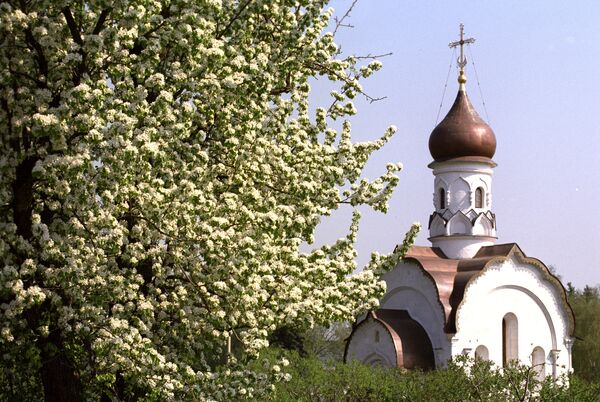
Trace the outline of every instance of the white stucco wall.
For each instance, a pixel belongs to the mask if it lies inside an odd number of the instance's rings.
[[[401,262],[394,269],[383,276],[387,286],[387,292],[380,304],[380,308],[389,309],[407,310],[411,317],[423,327],[429,336],[434,351],[435,363],[436,367],[444,367],[451,355],[450,345],[447,337],[443,330],[444,318],[442,307],[438,300],[437,291],[431,279],[424,274],[422,270],[416,263],[408,262]]]
[[[479,162],[450,162],[436,162],[431,165],[435,177],[434,182],[434,206],[437,212],[444,212],[439,207],[439,188],[444,188],[446,192],[446,201],[447,208],[454,212],[461,211],[466,212],[471,209],[475,209],[476,212],[484,212],[492,209],[492,177],[493,171],[492,167],[489,163]],[[475,208],[474,199],[474,194],[477,187],[482,187],[484,191],[483,208]]]
[[[454,259],[462,259],[471,258],[484,246],[492,246],[497,238],[484,236],[472,236],[468,235],[460,236],[454,235],[456,236],[449,237],[439,236],[434,238],[430,238],[433,247],[437,247],[441,249],[447,257]]]
[[[517,251],[507,261],[493,262],[469,282],[456,316],[457,334],[445,334],[444,329],[444,316],[434,283],[416,263],[403,261],[383,277],[388,289],[380,304],[380,308],[407,310],[411,317],[422,325],[429,337],[434,351],[435,364],[437,368],[445,367],[449,359],[456,355],[469,354],[473,358],[478,347],[485,346],[489,358],[500,368],[503,363],[502,319],[509,313],[514,314],[518,322],[517,339],[517,357],[522,364],[533,364],[533,350],[537,348],[536,359],[540,359],[539,348],[543,349],[545,365],[543,369],[545,374],[556,377],[572,371],[571,360],[572,339],[569,335],[569,313],[562,298],[563,294],[559,284],[551,278],[541,263],[527,259]],[[396,356],[392,339],[383,325],[372,319],[368,319],[356,329],[348,348],[347,359],[353,358],[371,364],[375,361],[380,361],[387,365],[395,365]],[[378,343],[375,332],[380,332]]]
[[[347,350],[346,361],[355,360],[371,365],[378,365],[390,367],[395,367],[397,363],[396,357],[396,353],[391,336],[383,324],[371,318],[367,318],[367,320],[361,323],[353,334]]]
[[[546,358],[546,375],[558,375],[571,371],[570,346],[571,339],[568,334],[568,317],[561,300],[561,290],[556,288],[555,284],[550,282],[541,267],[525,263],[516,255],[508,260],[491,265],[478,277],[472,280],[466,291],[456,316],[457,332],[452,339],[452,355],[458,355],[467,352],[473,356],[478,345],[485,345],[489,352],[489,358],[498,366],[502,367],[502,319],[508,313],[513,313],[518,319],[518,358],[522,364],[531,364],[534,347],[542,347]]]
[[[430,226],[430,239],[434,247],[439,247],[450,258],[472,258],[480,247],[493,244],[497,235],[495,228],[488,219],[478,219],[472,223],[471,218],[477,214],[491,212],[492,204],[492,184],[493,162],[457,161],[447,161],[445,162],[435,162],[430,165],[435,177],[434,182],[433,203],[436,212],[442,214],[448,222],[435,218]],[[477,188],[483,189],[482,208],[476,208],[475,196]],[[444,203],[447,208],[441,208],[441,193],[440,189],[444,189],[445,198]],[[469,235],[468,239],[460,238]]]

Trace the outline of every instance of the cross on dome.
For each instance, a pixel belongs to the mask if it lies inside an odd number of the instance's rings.
[[[464,68],[467,62],[464,52],[464,45],[476,42],[474,38],[465,38],[464,31],[464,25],[460,24],[460,39],[449,44],[450,48],[460,47],[460,55],[457,60],[460,71],[458,79],[459,85],[459,90],[454,103],[445,117],[433,130],[429,139],[429,147],[431,154],[436,162],[460,158],[483,158],[491,163],[491,159],[494,155],[496,147],[496,139],[493,130],[479,115],[471,103],[466,93]]]
[[[464,24],[460,23],[460,40],[449,43],[449,48],[455,48],[460,46],[460,55],[457,60],[457,63],[460,68],[459,76],[458,81],[462,86],[466,81],[466,76],[464,72],[464,67],[466,66],[467,62],[466,56],[464,54],[464,44],[470,44],[475,42],[475,38],[470,38],[464,39]]]

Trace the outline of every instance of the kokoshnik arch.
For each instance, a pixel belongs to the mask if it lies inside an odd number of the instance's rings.
[[[527,256],[516,243],[496,245],[496,217],[492,210],[492,174],[496,164],[492,159],[496,149],[496,138],[492,129],[478,114],[467,96],[466,87],[464,44],[473,43],[474,39],[465,39],[461,24],[460,41],[450,43],[451,48],[460,46],[458,92],[454,103],[445,117],[433,130],[429,139],[429,149],[434,161],[429,164],[434,176],[433,210],[429,222],[431,247],[413,246],[400,263],[383,277],[388,288],[378,310],[370,312],[357,321],[346,345],[345,360],[355,359],[369,364],[424,369],[442,368],[453,356],[464,355],[489,360],[501,367],[514,360],[534,366],[539,377],[558,376],[572,371],[571,350],[574,339],[574,318],[563,286],[541,261]]]

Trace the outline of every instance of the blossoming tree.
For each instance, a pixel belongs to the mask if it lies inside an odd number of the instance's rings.
[[[345,203],[385,211],[401,166],[389,163],[386,174],[369,182],[360,175],[368,157],[392,136],[393,127],[372,142],[353,143],[346,117],[356,112],[350,100],[362,91],[359,80],[381,67],[376,60],[360,67],[356,58],[339,56],[332,34],[324,33],[332,11],[323,9],[327,0],[37,0],[0,3],[0,398],[60,400],[196,400],[252,398],[282,376],[277,365],[260,372],[245,368],[244,359],[267,345],[267,337],[279,324],[308,325],[350,318],[359,311],[375,306],[384,287],[376,274],[392,265],[414,237],[417,227],[412,228],[402,246],[389,256],[374,255],[369,265],[356,275],[354,242],[359,220],[355,213],[347,238],[305,253],[300,244],[311,241],[318,221]],[[325,77],[339,85],[328,108],[308,108],[309,82],[312,77]],[[334,121],[344,122],[341,131],[331,128]]]

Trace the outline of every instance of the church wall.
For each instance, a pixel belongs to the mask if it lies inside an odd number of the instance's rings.
[[[434,169],[433,174],[437,177],[434,181],[434,203],[437,211],[441,212],[439,199],[440,195],[439,188],[444,188],[447,196],[447,208],[454,212],[461,210],[466,213],[469,209],[474,209],[474,197],[476,189],[480,186],[484,191],[484,203],[483,208],[476,208],[477,212],[486,211],[491,209],[491,193],[492,169],[486,164],[471,162],[465,162],[461,163],[438,163]]]
[[[480,215],[473,226],[473,235],[488,236],[493,236],[495,233],[492,223],[485,215]]]
[[[433,246],[441,248],[445,255],[451,258],[463,259],[464,258],[472,258],[479,250],[482,246],[490,246],[494,244],[495,238],[493,237],[487,237],[481,236],[477,237],[469,235],[460,236],[456,235],[452,237],[438,237],[434,239],[431,239]]]
[[[433,220],[430,229],[430,239],[433,246],[441,248],[447,257],[459,259],[472,257],[480,247],[493,244],[496,237],[495,225],[490,219],[494,220],[492,214],[488,220],[476,219],[478,214],[490,212],[492,207],[492,184],[493,162],[469,161],[447,161],[432,163],[434,178],[434,203],[437,214],[442,214],[447,223],[443,229],[440,222]]]
[[[519,262],[516,256],[508,260],[491,266],[470,284],[465,293],[462,304],[457,313],[457,332],[452,340],[452,355],[468,353],[472,356],[479,345],[484,345],[489,352],[489,358],[498,366],[502,366],[503,358],[503,317],[510,313],[514,314],[517,319],[516,341],[518,358],[522,364],[531,364],[535,347],[543,349],[546,364],[545,369],[546,375],[559,375],[570,370],[570,348],[568,332],[568,320],[562,308],[560,290],[543,275],[543,268]],[[539,360],[540,350],[537,349],[535,359]],[[558,364],[553,368],[555,357]]]
[[[447,232],[445,223],[443,219],[437,215],[436,215],[433,220],[429,228],[431,237],[447,235],[448,234]]]
[[[422,269],[414,262],[401,262],[394,269],[383,276],[387,286],[387,292],[380,304],[380,308],[389,309],[407,310],[411,317],[418,322],[426,331],[431,341],[434,352],[436,367],[444,367],[451,355],[447,337],[443,330],[444,318],[442,307],[438,300],[437,291],[431,279],[424,274]]]
[[[451,182],[449,192],[450,199],[449,208],[454,212],[459,210],[462,211],[467,211],[472,208],[470,197],[471,191],[471,184],[466,180],[461,177]]]
[[[359,324],[352,336],[352,338],[348,345],[346,361],[357,360],[369,365],[377,365],[391,367],[396,367],[397,360],[395,348],[390,334],[383,324],[375,320],[368,318],[366,322]]]

